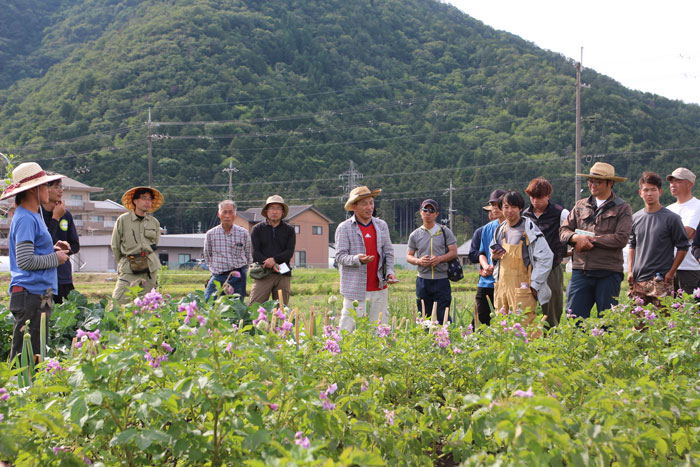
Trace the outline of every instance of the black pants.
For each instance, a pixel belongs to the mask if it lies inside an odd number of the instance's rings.
[[[46,342],[48,342],[48,334],[49,322],[51,314],[51,299],[47,300],[43,300],[42,296],[29,293],[25,289],[24,291],[11,293],[10,300],[10,309],[15,319],[12,346],[10,357],[12,359],[16,354],[21,354],[25,329],[26,321],[30,321],[28,332],[31,336],[32,350],[33,354],[40,354],[40,322],[42,313],[46,313]]]
[[[490,327],[490,317],[491,309],[494,305],[494,288],[482,287],[478,287],[475,298],[476,310],[480,324],[484,324]],[[472,323],[474,327],[476,327],[475,323]]]
[[[74,285],[71,283],[67,284],[58,284],[58,295],[53,295],[54,303],[59,304],[63,303],[63,300],[67,297],[71,290],[74,290]]]

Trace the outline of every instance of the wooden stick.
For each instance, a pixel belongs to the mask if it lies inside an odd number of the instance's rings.
[[[270,327],[269,331],[273,333],[275,328],[277,317],[273,310],[271,321],[270,319]]]
[[[421,299],[422,315],[422,319],[425,320],[426,316],[426,314],[425,303],[423,299]]]
[[[436,300],[433,304],[431,319],[432,322],[437,322],[437,302]]]
[[[378,324],[382,324],[382,312],[380,311],[378,319]]]
[[[448,323],[449,315],[449,307],[446,307],[445,310],[443,320],[443,326],[444,326]]]
[[[404,323],[406,320],[406,318],[404,317],[402,317],[401,321],[400,321],[398,326],[397,329],[401,328],[402,326],[403,328]]]
[[[395,329],[397,328],[397,320],[396,316],[393,316],[392,323],[392,329],[396,330]]]
[[[329,312],[328,308],[325,309],[324,318],[324,331],[327,326],[328,326],[329,320]]]
[[[299,318],[297,310],[294,310],[295,326],[295,334],[296,344],[298,348],[299,342]]]
[[[283,295],[283,291],[280,289],[278,289],[278,294],[279,306],[281,310],[283,310],[285,305]]]
[[[309,331],[310,337],[314,337],[315,317],[315,313],[313,305],[311,308],[310,317],[310,327]]]
[[[240,318],[239,323],[238,329],[240,333],[240,331],[243,327],[244,320]]]

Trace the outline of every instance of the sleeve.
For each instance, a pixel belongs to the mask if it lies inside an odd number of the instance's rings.
[[[479,264],[479,254],[481,239],[483,228],[479,228],[474,232],[470,246],[470,250],[468,254],[468,258],[472,264]]]
[[[211,252],[212,248],[211,243],[211,233],[210,231],[206,233],[203,250],[203,257],[207,263],[207,264],[211,264],[211,258],[212,260]]]
[[[560,227],[565,222],[569,215],[570,211],[564,208],[563,208],[561,212],[560,219]]]
[[[111,242],[111,248],[115,258],[118,263],[122,255],[121,254],[120,242],[121,243],[123,217],[120,216],[115,224],[112,235]]]
[[[445,227],[442,228],[445,232],[446,242],[448,246],[451,245],[455,244],[456,246],[457,241],[456,237],[453,232],[449,229]]]
[[[409,236],[408,242],[407,245],[407,249],[412,251],[417,252],[417,247],[415,238],[413,233],[412,232]]]
[[[79,238],[75,224],[72,215],[69,213],[67,213],[66,218],[68,222],[68,241],[70,245],[70,249],[72,253],[78,253],[80,249]]]
[[[700,261],[700,235],[696,234],[693,239],[691,247],[691,253],[696,260]],[[700,227],[700,223],[696,228],[696,233]]]
[[[680,217],[674,214],[675,220],[671,222],[671,230],[673,243],[676,249],[686,251],[690,249],[690,243],[687,236],[683,223]]]
[[[59,265],[58,257],[55,252],[45,255],[34,255],[34,244],[29,241],[23,241],[17,243],[15,247],[15,254],[17,267],[24,270],[29,271],[57,268]]]
[[[566,218],[561,224],[559,231],[560,241],[566,245],[568,245],[571,240],[571,237],[575,234],[575,230],[577,227],[576,208],[574,207],[569,213]]]
[[[154,217],[152,218],[154,219],[156,226],[156,245],[158,245],[160,240],[161,234],[160,224],[159,220]]]
[[[263,256],[262,249],[262,241],[261,237],[262,235],[260,225],[260,223],[255,225],[251,232],[252,256],[254,261],[260,263],[264,262],[267,258]],[[277,259],[274,260],[278,263]]]
[[[618,220],[617,221],[614,233],[598,235],[595,237],[594,246],[606,249],[620,249],[627,245],[629,237],[632,231],[633,221],[633,217],[632,210],[629,204],[624,203],[617,213]]]
[[[59,221],[51,217],[47,226],[47,230],[48,230],[54,244],[58,241],[57,232],[58,234]]]
[[[480,241],[479,254],[480,255],[482,254],[486,256],[490,264],[491,262],[490,249],[490,245],[493,235],[491,234],[493,229],[493,224],[487,224],[484,228],[482,232],[482,236]]]
[[[284,250],[274,257],[276,263],[280,264],[283,263],[289,263],[294,254],[295,247],[296,241],[296,234],[293,227],[287,225],[288,229],[288,234],[286,243],[284,246]],[[255,254],[254,257],[255,260]]]
[[[395,270],[394,266],[395,262],[393,245],[391,241],[390,234],[387,223],[382,223],[382,233],[383,243],[382,248],[384,255],[386,259],[386,265],[385,276],[391,274],[395,274]]]
[[[350,255],[350,246],[349,229],[345,223],[345,227],[342,223],[336,231],[335,239],[336,245],[336,261],[339,265],[348,266],[361,266],[358,255]]]
[[[250,235],[246,229],[245,234],[245,252],[248,265],[249,263],[250,265],[253,261],[252,250],[252,244]]]
[[[635,229],[636,225],[633,221],[633,226],[629,236],[629,238],[627,246],[632,249],[636,249],[636,231]]]
[[[534,258],[532,258],[533,266],[531,277],[531,286],[539,293],[542,284],[546,282],[551,270],[554,255],[542,233],[536,236],[534,247]]]

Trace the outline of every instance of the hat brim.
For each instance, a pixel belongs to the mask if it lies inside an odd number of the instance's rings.
[[[5,189],[0,197],[0,201],[10,198],[20,193],[28,190],[35,187],[57,180],[67,177],[64,175],[56,174],[54,175],[46,175],[36,179],[31,180],[23,184],[21,184],[15,187]]]
[[[619,182],[623,182],[627,180],[627,178],[623,177],[613,176],[595,175],[578,173],[575,175],[583,177],[601,180],[607,180]]]
[[[346,202],[344,207],[346,211],[353,211],[353,205],[362,199],[370,197],[374,198],[380,194],[382,190],[380,189],[376,189],[368,193],[363,193],[355,196],[351,198]]]
[[[263,208],[261,211],[262,218],[263,217],[267,218],[267,213],[268,207],[272,204],[278,204],[282,205],[283,209],[283,214],[281,219],[283,219],[287,217],[289,209],[288,205],[285,203],[280,202],[276,201],[272,201],[274,202],[267,203]]]
[[[138,186],[130,189],[126,191],[122,197],[121,201],[123,206],[127,209],[131,211],[135,211],[135,206],[133,202],[133,198],[134,192],[140,189],[146,189],[150,190],[153,194],[154,199],[153,200],[150,212],[155,212],[163,206],[164,200],[163,194],[154,188],[146,186]]]
[[[490,205],[481,206],[483,207],[481,208],[485,211],[490,211],[492,210],[492,206]]]
[[[666,180],[670,182],[671,181],[675,179],[676,180],[683,180],[688,181],[693,184],[696,182],[687,178],[681,178],[674,176],[671,174],[666,177]]]

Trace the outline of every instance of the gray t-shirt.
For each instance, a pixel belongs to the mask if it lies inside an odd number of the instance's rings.
[[[655,213],[649,213],[644,209],[637,211],[633,216],[633,226],[629,241],[629,247],[635,249],[633,271],[634,278],[636,282],[654,279],[656,272],[664,275],[670,270],[674,260],[674,247],[680,250],[688,250],[690,245],[680,217],[665,207]]]
[[[408,250],[415,250],[414,257],[420,258],[426,255],[437,256],[443,255],[447,253],[449,245],[456,244],[456,239],[454,235],[447,227],[439,226],[432,235],[423,225],[412,232],[408,241]],[[425,279],[440,279],[447,278],[447,274],[448,266],[446,262],[442,262],[435,267],[418,267],[418,276]]]

